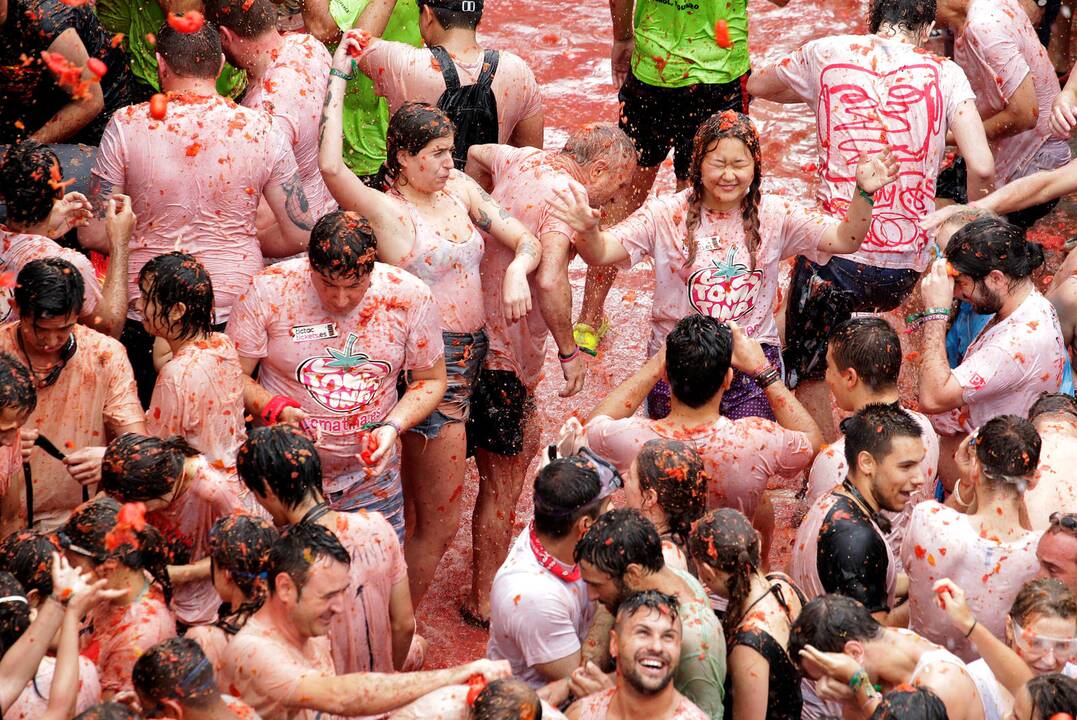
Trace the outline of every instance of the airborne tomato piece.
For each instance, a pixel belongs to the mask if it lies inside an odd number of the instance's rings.
[[[186,34],[196,32],[201,29],[204,23],[204,16],[198,11],[191,10],[181,15],[170,13],[166,19],[170,27],[178,32]]]

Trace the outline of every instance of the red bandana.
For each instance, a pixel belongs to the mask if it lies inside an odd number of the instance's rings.
[[[575,582],[579,580],[581,575],[578,565],[574,565],[570,570],[566,570],[563,565],[551,555],[547,551],[538,539],[533,522],[531,522],[529,532],[531,549],[539,563],[547,570],[565,582]]]

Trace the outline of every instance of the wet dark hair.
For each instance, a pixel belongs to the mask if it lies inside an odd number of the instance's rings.
[[[845,437],[845,457],[851,471],[858,467],[857,459],[860,453],[866,451],[879,461],[892,451],[892,441],[899,437],[921,438],[923,434],[921,426],[908,412],[894,404],[874,403],[867,405],[840,424]]]
[[[292,527],[273,544],[269,557],[269,586],[271,595],[276,593],[276,579],[281,574],[287,574],[295,584],[299,596],[307,580],[310,567],[324,556],[346,565],[350,565],[351,557],[334,533],[316,523],[302,523]]]
[[[711,400],[721,390],[731,363],[733,342],[731,332],[728,326],[709,316],[693,314],[680,320],[666,338],[666,371],[672,394],[678,401],[692,408],[699,408]]]
[[[266,497],[270,488],[286,508],[294,508],[307,499],[321,499],[322,477],[322,467],[317,449],[308,436],[292,425],[281,423],[254,429],[240,448],[237,457],[237,471],[244,484],[259,497]]]
[[[877,33],[883,24],[890,24],[898,28],[903,28],[909,31],[917,31],[935,21],[937,9],[935,0],[872,0],[870,7],[870,14],[869,27],[871,33]]]
[[[417,154],[431,142],[437,139],[446,137],[455,133],[455,127],[451,119],[440,109],[428,103],[408,102],[401,106],[392,116],[388,126],[386,144],[386,159],[385,163],[388,176],[394,184],[400,180],[401,167],[396,154],[401,151],[413,156]]]
[[[727,637],[733,637],[744,616],[744,605],[749,595],[751,576],[761,568],[761,545],[758,533],[745,516],[738,511],[730,508],[722,508],[709,512],[693,525],[689,541],[689,552],[696,563],[707,565],[714,570],[729,573],[728,587],[729,601],[726,612],[722,619],[724,631]]]
[[[932,690],[924,686],[916,687],[905,685],[899,685],[882,697],[881,701],[871,716],[870,720],[948,720],[948,714],[944,703]]]
[[[1048,393],[1044,392],[1038,397],[1029,410],[1028,417],[1030,421],[1036,421],[1040,415],[1068,414],[1077,419],[1077,400],[1072,396],[1062,393]]]
[[[896,386],[902,363],[902,352],[899,338],[892,326],[884,319],[877,317],[863,317],[846,320],[833,330],[828,341],[833,360],[840,372],[851,368],[855,370],[859,378],[874,393]]]
[[[476,10],[469,12],[461,10],[452,10],[441,7],[435,2],[428,0],[418,0],[417,4],[421,8],[425,6],[429,6],[435,17],[444,30],[460,29],[475,30],[481,21],[483,10],[483,0],[478,0],[474,3]]]
[[[0,542],[0,570],[11,573],[20,583],[27,592],[36,590],[39,598],[43,600],[52,594],[53,587],[51,570],[53,554],[59,551],[58,545],[53,537],[34,530],[24,529],[12,532]]]
[[[212,665],[197,642],[192,639],[183,637],[173,637],[155,645],[138,657],[133,667],[131,678],[135,688],[140,695],[156,702],[166,699],[178,701],[184,706],[197,708],[206,706],[221,696]]]
[[[199,451],[191,446],[183,437],[176,435],[167,439],[127,432],[108,443],[102,462],[101,477],[101,489],[121,503],[138,502],[159,498],[170,492],[181,478],[186,460],[199,455]]]
[[[700,125],[695,134],[689,173],[691,192],[688,197],[688,206],[685,244],[688,254],[684,267],[692,266],[698,249],[695,234],[700,224],[704,191],[702,177],[702,163],[707,153],[716,147],[719,142],[725,139],[737,139],[745,144],[753,160],[755,172],[747,194],[742,201],[742,218],[745,241],[750,260],[749,270],[755,270],[760,239],[759,209],[761,198],[760,187],[763,173],[759,135],[754,125],[748,116],[732,110],[725,110],[711,116]]]
[[[207,0],[204,5],[206,18],[220,27],[228,29],[240,38],[254,38],[277,29],[277,17],[275,7],[270,0]]]
[[[17,599],[0,602],[0,657],[4,654],[30,626],[30,609],[28,603]],[[0,597],[26,598],[26,592],[17,579],[10,572],[0,571]]]
[[[694,448],[679,441],[662,438],[657,438],[645,442],[636,459],[639,482],[641,492],[655,490],[658,505],[666,515],[670,534],[677,545],[682,548],[686,547],[693,522],[700,518],[706,510],[707,491],[710,479],[700,455]]]
[[[322,216],[315,224],[311,234],[308,251],[309,262],[313,271],[325,277],[362,279],[372,271],[376,257],[377,241],[368,220],[354,212],[337,210]]]
[[[18,358],[7,352],[0,352],[0,408],[16,408],[28,416],[36,408],[37,398],[36,388],[28,368]]]
[[[486,685],[476,698],[468,720],[542,720],[542,704],[535,690],[518,678],[509,677],[496,680]]]
[[[217,520],[209,532],[209,555],[211,559],[211,573],[221,570],[227,571],[232,581],[249,600],[235,609],[222,604],[217,625],[230,634],[234,634],[245,625],[247,619],[263,605],[268,593],[268,575],[269,559],[272,548],[280,536],[275,527],[265,519],[243,514],[234,514]]]
[[[616,509],[607,512],[599,517],[575,547],[574,556],[576,562],[586,561],[597,569],[616,579],[622,579],[630,564],[637,564],[647,572],[657,572],[663,569],[664,563],[660,537],[653,523],[635,509]]]
[[[602,489],[600,480],[594,468],[583,457],[556,458],[539,471],[534,484],[534,522],[536,531],[552,538],[560,539],[566,536],[582,517],[597,518],[603,501],[600,495]]]
[[[1034,578],[1023,585],[1014,600],[1009,613],[1018,624],[1024,625],[1030,616],[1035,614],[1066,619],[1077,617],[1077,600],[1064,583],[1056,578]]]
[[[106,702],[94,706],[77,715],[73,720],[141,720],[141,716],[133,711],[130,707],[124,704],[116,702]]]
[[[1036,712],[1042,720],[1050,720],[1057,713],[1072,714],[1077,706],[1077,681],[1060,673],[1052,673],[1035,677],[1028,681],[1026,686]]]
[[[679,617],[679,602],[676,596],[667,594],[656,590],[645,590],[632,593],[624,598],[618,607],[615,620],[618,626],[624,621],[634,616],[639,610],[644,609],[654,612],[670,614],[674,618]]]
[[[81,314],[84,300],[85,284],[81,274],[73,264],[66,260],[54,257],[34,260],[26,264],[18,274],[14,291],[15,304],[21,317],[36,320],[47,318],[57,318]]]
[[[173,72],[182,77],[210,79],[215,79],[221,71],[222,48],[218,31],[212,23],[204,23],[200,29],[194,32],[183,33],[173,29],[166,23],[157,31],[155,49]]]
[[[63,181],[62,167],[56,155],[51,148],[34,140],[27,139],[9,147],[0,160],[0,193],[6,205],[7,222],[14,225],[25,226],[35,225],[47,219],[52,211],[55,200],[62,198],[63,192],[58,183]]]
[[[107,547],[107,536],[116,528],[121,505],[111,497],[101,496],[77,507],[67,521],[56,534],[61,546],[75,553],[89,557],[98,566],[111,559],[115,559],[131,570],[145,570],[161,588],[166,602],[171,603],[172,589],[168,568],[174,559],[162,535],[153,525],[146,523],[142,530],[130,530],[136,543],[123,542],[111,550]]]
[[[141,269],[138,283],[144,300],[152,300],[157,309],[159,324],[168,324],[168,329],[178,339],[188,339],[210,334],[213,330],[214,320],[214,296],[211,278],[201,263],[193,256],[178,251],[152,257]],[[184,313],[173,323],[167,320],[169,313],[181,302],[184,306]]]
[[[1028,277],[1045,262],[1043,246],[1027,241],[1024,230],[1003,220],[992,218],[984,218],[970,223],[957,231],[949,241],[946,251],[946,257],[955,270],[970,277],[979,285],[992,271],[999,270],[1010,280],[1011,287],[1018,281]]]
[[[806,604],[791,628],[788,656],[799,663],[800,651],[809,644],[822,652],[842,652],[847,641],[869,641],[882,635],[883,628],[860,602],[838,594],[826,594],[815,598]]]
[[[982,468],[982,475],[989,485],[996,489],[1008,488],[1022,493],[1027,486],[1027,479],[1034,474],[1038,466],[1042,442],[1038,433],[1030,421],[1015,415],[1002,415],[987,422],[978,430],[975,439],[976,456]]]

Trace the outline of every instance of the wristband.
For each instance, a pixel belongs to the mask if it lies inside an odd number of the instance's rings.
[[[300,404],[296,401],[285,396],[280,395],[276,395],[264,406],[262,413],[262,420],[269,425],[276,424],[282,411],[288,407],[299,408]]]
[[[335,68],[330,68],[330,75],[337,77],[349,82],[355,79],[354,70],[352,74],[346,74],[340,71]]]
[[[978,621],[975,617],[972,625],[969,630],[964,636],[967,640],[969,638],[972,632],[978,624]]]
[[[857,190],[859,195],[867,201],[869,205],[874,206],[874,197],[872,193],[869,193],[858,185],[857,186]]]
[[[863,669],[858,669],[851,677],[848,682],[849,687],[854,691],[858,690],[862,685],[867,684],[869,679],[866,673]]]
[[[577,345],[572,352],[567,355],[562,355],[558,350],[558,358],[561,364],[565,364],[572,361],[579,355],[580,351],[579,347]]]
[[[781,376],[779,370],[772,366],[755,375],[752,379],[760,389],[764,389],[774,384],[780,380]]]
[[[932,316],[944,316],[948,317],[951,313],[951,309],[946,307],[930,307],[921,312],[911,314],[906,317],[906,323],[913,323],[923,318],[926,318]]]
[[[386,418],[383,422],[384,425],[387,425],[393,428],[398,436],[398,437],[402,435],[403,430],[402,425],[398,422],[392,419]]]

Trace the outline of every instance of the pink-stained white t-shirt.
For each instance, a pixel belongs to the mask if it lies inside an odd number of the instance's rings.
[[[407,582],[407,567],[396,532],[380,513],[361,511],[353,513],[333,513],[332,521],[322,523],[334,533],[351,556],[349,568],[350,584],[344,610],[332,619],[329,632],[334,663],[339,675],[357,672],[394,672],[390,602],[393,586]]]
[[[972,0],[968,7],[966,24],[954,37],[954,60],[962,67],[976,95],[976,106],[982,117],[988,118],[1002,111],[1025,79],[1031,75],[1035,87],[1036,103],[1036,126],[1015,135],[993,140],[991,145],[996,167],[996,186],[1000,186],[1024,175],[1027,167],[1035,155],[1049,141],[1064,147],[1065,141],[1052,138],[1050,120],[1053,103],[1060,91],[1059,81],[1047,52],[1038,38],[1030,19],[1018,0]],[[1068,162],[1068,151],[1059,157],[1058,167]]]
[[[965,591],[967,601],[975,617],[998,638],[1005,639],[1005,619],[1017,594],[1025,582],[1035,577],[1039,568],[1035,552],[1042,532],[1030,531],[1015,540],[1003,541],[997,537],[984,537],[971,517],[933,501],[920,503],[913,512],[902,551],[904,568],[909,578],[910,629],[949,650],[969,663],[979,656],[974,647],[951,623],[943,610],[937,607],[932,586],[938,579],[949,578]]]
[[[1045,530],[1049,525],[1050,515],[1055,512],[1066,513],[1077,513],[1077,481],[1074,477],[1074,470],[1077,466],[1077,421],[1052,420],[1045,424],[1037,424],[1042,443],[1035,483],[1024,492],[1024,500],[1031,526],[1035,530]]]
[[[320,119],[328,84],[332,58],[325,46],[310,34],[295,33],[282,36],[282,44],[273,61],[266,69],[260,82],[251,84],[241,103],[246,107],[263,110],[269,113],[292,146],[309,205],[312,218],[317,219],[337,209],[337,205],[324,182],[318,163]]]
[[[152,583],[138,600],[127,606],[104,603],[94,606],[88,617],[88,624],[94,629],[89,642],[98,644],[97,668],[99,673],[101,690],[105,693],[116,693],[133,689],[131,674],[137,658],[155,645],[176,635],[174,615],[165,603],[162,591]]]
[[[693,312],[713,317],[723,322],[736,321],[748,335],[766,344],[781,345],[774,316],[780,261],[800,254],[822,264],[832,256],[817,249],[825,232],[839,221],[776,196],[764,196],[759,208],[760,238],[754,268],[746,245],[741,209],[721,214],[701,206],[699,223],[694,235],[698,248],[693,262],[686,266],[689,255],[686,244],[690,189],[676,194],[651,196],[638,211],[607,231],[630,255],[623,267],[633,266],[647,259],[653,261],[656,282],[651,317],[651,334],[648,353],[654,354],[679,320]]]
[[[806,433],[786,429],[774,422],[755,417],[734,420],[721,416],[712,422],[683,433],[671,429],[662,421],[654,421],[637,416],[616,420],[600,415],[586,424],[587,445],[596,453],[614,463],[622,473],[626,472],[646,441],[658,438],[678,440],[695,448],[703,460],[711,481],[708,491],[707,507],[732,507],[752,519],[771,477],[790,478],[805,470],[811,462],[814,450]]]
[[[207,339],[191,342],[179,349],[159,372],[146,419],[147,429],[150,434],[164,438],[179,434],[203,454],[213,467],[234,475],[237,452],[246,438],[243,392],[244,375],[233,341],[222,333],[212,333]]]
[[[472,232],[465,238],[445,237],[430,223],[424,219],[421,212],[401,196],[395,195],[406,207],[415,229],[413,248],[396,264],[422,280],[430,287],[440,315],[443,330],[459,333],[473,333],[483,328],[485,320],[482,302],[482,280],[480,269],[485,243],[479,231],[469,222]],[[451,193],[446,193],[466,219],[468,212],[463,203]]]
[[[51,239],[43,236],[11,232],[0,228],[0,273],[11,273],[11,282],[0,285],[0,324],[16,320],[18,315],[14,305],[14,289],[15,279],[24,266],[34,260],[48,258],[59,258],[72,263],[78,270],[85,285],[83,305],[81,312],[82,317],[91,317],[102,299],[102,292],[93,265],[85,255],[69,248],[64,248]]]
[[[1049,301],[1034,289],[1016,310],[1000,322],[988,325],[970,345],[960,365],[952,371],[963,390],[962,396],[967,408],[971,426],[965,426],[967,431],[978,428],[992,418],[1005,414],[1025,416],[1041,392],[1057,392],[1061,384],[1064,364],[1067,360],[1061,328],[1055,309]]]
[[[549,682],[533,666],[560,660],[580,650],[589,630],[594,614],[594,607],[588,595],[587,585],[580,579],[570,583],[562,580],[540,565],[531,546],[529,525],[517,537],[505,561],[495,576],[490,596],[491,610],[487,656],[491,659],[509,661],[513,674],[537,689]]]
[[[878,267],[925,269],[929,260],[929,240],[918,221],[934,208],[936,181],[945,151],[945,134],[957,117],[959,104],[975,98],[963,71],[955,63],[898,40],[869,36],[846,35],[821,38],[810,42],[776,64],[774,72],[816,112],[819,159],[819,185],[817,198],[821,207],[839,217],[844,216],[856,190],[856,168],[861,154],[873,154],[888,146],[901,166],[898,180],[875,194],[872,224],[860,250],[849,257],[855,261]]]
[[[557,154],[533,148],[518,148],[502,145],[495,149],[490,169],[494,186],[491,196],[499,205],[517,219],[542,243],[548,243],[558,235],[566,246],[575,235],[574,231],[550,211],[550,202],[557,200],[556,191],[568,192],[571,186],[583,191],[582,186],[551,160]],[[514,253],[500,243],[491,240],[487,245],[481,267],[489,349],[485,363],[488,368],[514,372],[526,387],[534,389],[541,378],[549,329],[536,302],[532,310],[516,323],[509,323],[505,318],[502,299],[502,279],[508,266],[514,258]],[[533,273],[529,278],[533,299],[540,293]]]
[[[204,265],[213,282],[217,322],[227,321],[232,305],[264,265],[256,233],[257,208],[266,186],[284,186],[299,177],[295,157],[287,138],[276,128],[269,113],[240,106],[225,98],[169,92],[166,118],[160,122],[149,117],[149,103],[133,105],[115,112],[105,129],[92,174],[132,197],[132,208],[138,220],[130,243],[129,276],[129,318],[142,319],[136,305],[140,295],[137,276],[145,263],[160,254],[178,250],[193,255]]]
[[[176,564],[193,564],[209,555],[209,531],[218,519],[246,510],[234,490],[234,482],[224,473],[211,467],[203,456],[192,459],[193,469],[187,485],[165,508],[148,513],[146,520],[160,531],[174,551],[180,550]],[[215,621],[221,601],[210,578],[173,585],[172,607],[178,620],[188,625],[206,624]]]
[[[263,613],[259,613],[249,619],[243,628],[230,641],[225,652],[225,662],[232,680],[231,688],[265,720],[319,720],[323,714],[313,710],[288,710],[288,700],[297,706],[301,699],[296,696],[301,681],[307,676],[332,676],[336,674],[327,636],[308,639],[301,648],[285,641],[280,631],[260,617]]]
[[[922,428],[923,434],[921,438],[925,446],[926,453],[921,466],[924,482],[911,496],[904,510],[896,513],[881,509],[881,514],[891,521],[891,532],[886,535],[887,543],[895,551],[900,568],[900,549],[914,507],[922,501],[934,498],[939,458],[939,443],[938,436],[928,417],[906,408],[908,412]],[[845,457],[845,436],[839,438],[827,448],[819,452],[812,464],[808,479],[808,487],[805,499],[805,504],[811,504],[841,485],[848,473],[848,464]]]
[[[397,403],[396,377],[401,370],[423,370],[434,366],[443,355],[442,325],[430,290],[421,280],[401,269],[375,262],[369,287],[359,305],[345,316],[325,310],[313,285],[309,260],[300,257],[273,266],[260,273],[238,303],[227,330],[241,357],[260,358],[259,382],[272,394],[287,396],[299,402],[316,434],[328,492],[344,488],[333,486],[333,479],[355,469],[361,426],[383,419]]]
[[[78,324],[73,327],[77,349],[55,384],[37,391],[37,405],[24,427],[37,429],[65,454],[87,447],[104,446],[119,429],[142,422],[145,415],[139,402],[132,371],[125,349],[117,340]],[[34,527],[49,533],[63,524],[71,510],[82,502],[82,486],[72,478],[65,464],[36,448],[30,458],[34,495]],[[0,328],[0,350],[27,361],[17,342],[18,324],[13,323]],[[20,469],[19,478],[10,489],[20,493],[20,518],[25,519],[25,501]]]
[[[198,643],[214,670],[214,674],[218,681],[218,685],[222,692],[230,692],[231,678],[226,672],[225,653],[231,636],[216,625],[199,625],[188,629],[185,636]]]
[[[359,68],[372,79],[377,93],[386,98],[391,114],[407,102],[426,102],[435,105],[446,88],[440,67],[428,48],[417,48],[407,44],[375,38],[363,53],[359,61]],[[507,50],[499,50],[500,57],[491,87],[496,99],[499,129],[498,143],[508,143],[518,123],[542,112],[542,100],[539,87],[531,70],[521,58]],[[460,58],[452,56],[462,86],[474,84],[481,72],[485,60],[480,52],[473,63],[463,63]]]
[[[471,686],[467,685],[451,685],[432,692],[393,712],[388,715],[389,720],[470,720],[471,712],[467,699]],[[542,720],[564,720],[564,715],[543,701],[542,706]]]
[[[34,678],[4,713],[5,720],[37,720],[45,715],[48,705],[56,664],[56,657],[46,656],[41,660]],[[76,715],[101,702],[101,687],[96,666],[91,660],[83,656],[78,657],[78,691],[75,709]]]
[[[579,700],[574,704],[577,720],[605,720],[608,715],[610,705],[616,692],[616,687],[601,692],[589,695]],[[706,720],[709,716],[678,692],[678,702],[671,716],[672,720]]]

